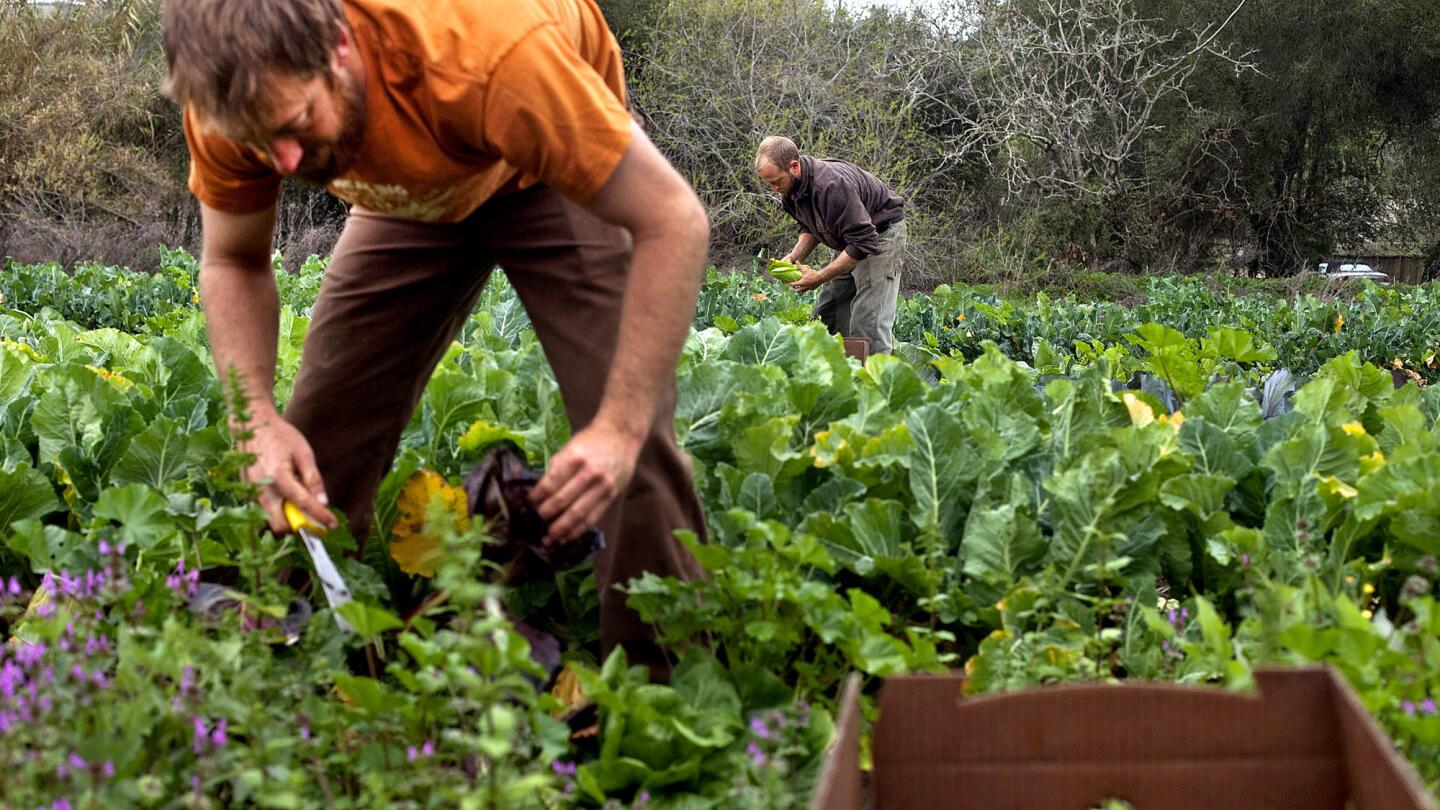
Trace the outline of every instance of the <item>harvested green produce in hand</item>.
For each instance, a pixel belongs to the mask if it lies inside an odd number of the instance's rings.
[[[767,270],[773,277],[788,284],[797,281],[803,276],[803,271],[796,265],[782,260],[774,259],[770,259]]]

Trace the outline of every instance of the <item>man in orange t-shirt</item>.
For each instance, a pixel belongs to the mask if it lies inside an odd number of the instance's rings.
[[[533,492],[538,511],[550,524],[549,541],[565,541],[596,524],[610,541],[597,562],[603,647],[622,643],[662,677],[667,668],[646,627],[612,587],[647,572],[691,578],[700,571],[672,533],[704,527],[688,464],[673,435],[675,365],[693,316],[708,239],[708,220],[695,194],[635,125],[628,111],[619,48],[591,0],[166,0],[167,91],[181,106],[192,159],[189,186],[201,203],[203,238],[200,284],[216,367],[238,372],[253,412],[252,475],[274,531],[287,530],[280,506],[286,498],[330,527],[338,522],[326,505],[344,512],[361,543],[366,537],[378,485],[431,372],[470,312],[493,266],[502,266],[527,310],[560,385],[574,432]],[[285,175],[323,186],[352,206],[316,302],[292,399],[280,414],[272,397],[279,304],[269,258],[280,182]]]

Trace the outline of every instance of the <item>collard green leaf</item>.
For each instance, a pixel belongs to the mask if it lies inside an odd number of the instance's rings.
[[[1277,355],[1273,347],[1263,343],[1257,343],[1249,331],[1228,327],[1209,327],[1207,338],[1204,342],[1204,347],[1211,349],[1221,357],[1243,363],[1254,363],[1275,360]]]
[[[922,399],[926,392],[926,386],[912,367],[892,355],[880,354],[869,358],[864,369],[859,375],[862,384],[871,387],[882,395],[890,411],[897,412],[910,407]]]
[[[801,506],[801,511],[807,514],[816,512],[839,513],[844,509],[845,504],[863,497],[866,492],[866,486],[860,482],[846,477],[835,477],[808,493]]]
[[[151,548],[176,529],[175,520],[166,513],[166,500],[157,493],[143,484],[133,484],[103,491],[94,507],[94,515],[99,518],[118,522],[127,541],[142,549]]]
[[[1082,567],[1112,552],[1118,543],[1124,541],[1124,535],[1114,530],[1112,511],[1126,481],[1118,456],[1113,449],[1105,448],[1090,452],[1076,465],[1057,473],[1044,483],[1045,489],[1054,495],[1055,535],[1048,556],[1063,572],[1062,583],[1068,584]]]
[[[736,362],[752,365],[788,365],[794,362],[798,354],[792,330],[785,328],[776,318],[766,318],[756,323],[742,328],[732,336],[726,348],[725,357]]]
[[[751,512],[758,518],[762,519],[770,515],[776,505],[775,493],[773,480],[766,473],[756,472],[747,476],[741,484],[738,501],[736,505]]]
[[[1235,485],[1235,480],[1222,475],[1190,474],[1178,476],[1166,481],[1160,489],[1160,501],[1172,509],[1186,511],[1203,521],[1224,507],[1226,496]]]
[[[143,484],[158,489],[164,489],[168,483],[186,478],[190,456],[188,437],[174,420],[168,417],[159,417],[140,433],[131,439],[125,451],[111,470],[111,480],[116,484]]]
[[[7,403],[15,401],[31,384],[32,372],[32,364],[28,359],[0,344],[0,402]]]
[[[1035,571],[1046,550],[1046,545],[1033,518],[1023,508],[1007,503],[987,506],[976,506],[969,515],[962,544],[963,570],[967,575],[1000,583],[1011,583]]]
[[[60,508],[61,504],[49,479],[43,474],[27,464],[9,469],[0,468],[0,533],[16,521],[42,517]]]
[[[1186,423],[1193,419],[1200,418],[1227,434],[1240,435],[1251,433],[1259,427],[1262,420],[1259,406],[1238,382],[1216,384],[1201,395],[1190,401],[1184,408]]]
[[[773,417],[748,429],[732,441],[732,450],[741,469],[768,475],[777,485],[781,485],[810,466],[810,459],[805,452],[792,446],[796,416],[784,417]]]
[[[76,571],[87,570],[95,566],[98,556],[94,542],[77,533],[69,531],[60,526],[42,524],[39,519],[16,520],[4,534],[6,546],[29,560],[31,570],[35,572],[50,571]]]
[[[943,537],[958,536],[961,523],[969,507],[969,499],[977,473],[973,450],[965,436],[963,427],[958,419],[937,405],[928,405],[910,413],[906,420],[906,425],[914,444],[907,458],[910,488],[916,507],[913,518],[922,532]]]
[[[44,464],[57,460],[64,448],[74,447],[83,455],[88,455],[105,440],[107,419],[128,406],[125,396],[91,370],[79,365],[68,365],[51,368],[41,378],[46,390],[41,396],[31,417],[31,423],[40,444],[39,460]]]
[[[1254,467],[1254,463],[1233,436],[1223,428],[1212,423],[1205,417],[1193,416],[1184,421],[1180,428],[1179,437],[1181,445],[1190,456],[1197,471],[1208,474],[1228,477],[1237,480],[1244,477]]]

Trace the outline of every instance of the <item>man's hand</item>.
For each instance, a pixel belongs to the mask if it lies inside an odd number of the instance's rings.
[[[282,502],[288,499],[318,523],[328,528],[337,527],[338,521],[328,508],[324,485],[309,443],[300,432],[278,415],[260,418],[252,425],[253,437],[242,445],[241,449],[256,456],[256,460],[245,472],[245,480],[260,483],[258,502],[267,514],[269,527],[277,534],[289,533],[290,527],[283,513]]]
[[[575,435],[552,459],[545,474],[531,491],[531,498],[539,514],[549,525],[546,544],[569,541],[594,525],[619,495],[625,491],[634,472],[642,441],[613,428],[595,422]]]
[[[829,280],[822,272],[805,265],[799,265],[803,273],[801,278],[790,284],[791,288],[798,293],[808,292],[821,286],[825,281]]]

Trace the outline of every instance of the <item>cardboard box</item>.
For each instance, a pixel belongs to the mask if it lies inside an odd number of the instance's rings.
[[[1136,810],[1252,810],[1290,808],[1309,810],[1434,810],[1436,804],[1407,761],[1397,753],[1341,677],[1329,668],[1257,669],[1258,695],[1214,688],[1138,682],[1119,685],[1062,685],[976,698],[962,697],[963,674],[888,678],[882,689],[872,741],[873,768],[868,796],[859,772],[859,677],[852,675],[842,694],[836,734],[810,805],[811,810],[935,810],[954,808],[997,810],[1087,810],[1110,798],[1128,801]]]
[[[863,366],[869,355],[869,347],[870,339],[865,337],[844,337],[843,340],[845,353],[849,356],[858,359]]]

